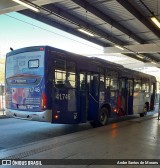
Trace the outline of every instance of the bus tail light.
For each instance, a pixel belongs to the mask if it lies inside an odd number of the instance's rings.
[[[116,108],[114,108],[113,111],[114,113],[118,113],[118,109]]]
[[[55,118],[53,119],[58,119],[60,117],[57,115],[52,116]]]
[[[47,98],[45,93],[42,93],[41,108],[42,110],[46,109],[47,103]]]

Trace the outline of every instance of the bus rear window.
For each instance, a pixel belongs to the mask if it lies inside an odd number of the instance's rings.
[[[29,60],[28,65],[29,68],[38,68],[39,66],[39,60],[37,59],[35,60]]]

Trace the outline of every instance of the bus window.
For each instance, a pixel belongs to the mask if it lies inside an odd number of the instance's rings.
[[[110,84],[110,78],[108,77],[106,77],[106,88],[109,88]]]
[[[38,68],[39,66],[39,60],[37,59],[33,59],[35,60],[29,60],[28,65],[29,68]],[[19,63],[20,67],[21,66],[25,64],[25,63],[26,62],[22,61],[20,62]]]
[[[135,80],[134,83],[135,81],[134,86],[134,91],[138,91],[136,92],[141,91],[142,87],[141,89],[141,80]]]
[[[81,90],[85,90],[86,86],[85,88],[85,75],[86,74],[82,73],[80,75],[80,88]]]
[[[100,91],[104,91],[105,88],[104,75],[100,75]]]
[[[109,71],[105,73],[107,74],[106,81],[106,88],[108,88],[108,87],[113,90],[117,90],[118,88],[118,73],[114,71]]]
[[[154,88],[152,83],[151,88],[151,93],[153,93],[154,89],[152,88]]]
[[[144,82],[146,83],[142,83],[142,90],[146,92],[149,92],[149,82]]]
[[[88,74],[87,77],[87,85],[89,85],[89,89],[90,93],[96,96],[98,95],[99,80],[99,75],[97,74]]]
[[[128,80],[127,85],[128,94],[129,96],[133,96],[133,80]]]
[[[90,74],[87,74],[87,90],[90,89],[90,84],[91,78]],[[92,79],[93,81],[93,78]]]
[[[118,80],[116,79],[111,79],[110,86],[111,89],[113,90],[117,90],[118,88]]]
[[[66,64],[66,61],[58,59],[57,59],[54,61],[55,65],[55,83],[56,87],[61,88],[75,88],[76,84],[76,80],[74,79],[76,79],[75,68],[75,63],[71,62],[67,62]]]
[[[75,67],[75,63],[71,62],[67,62],[67,66],[66,71],[67,71],[65,83],[67,84],[67,87],[75,88],[76,86],[76,80]]]
[[[65,61],[58,59],[57,58],[54,62],[55,68],[55,86],[58,88],[65,88],[65,83],[66,73],[66,69],[65,66],[66,68],[65,64],[66,65]]]

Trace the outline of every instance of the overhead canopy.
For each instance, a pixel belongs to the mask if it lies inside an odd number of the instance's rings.
[[[160,29],[151,21],[151,17],[155,16],[160,22],[160,0],[93,0],[31,0],[23,1],[30,5],[34,6],[40,10],[40,12],[35,12],[21,5],[19,5],[11,0],[0,0],[0,14],[1,14],[13,11],[17,11],[20,13],[45,23],[92,42],[104,47],[105,54],[110,54],[121,53],[132,58],[137,60],[143,63],[156,63],[156,66],[159,67],[160,57]],[[85,30],[93,35],[93,36],[85,34],[84,32],[79,31],[79,29]],[[115,45],[122,46],[124,50],[119,49],[115,47]]]

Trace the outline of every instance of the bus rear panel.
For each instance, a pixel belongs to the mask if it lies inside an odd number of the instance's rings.
[[[44,68],[45,52],[43,48],[30,48],[27,50],[17,50],[15,53],[14,51],[8,54],[6,60],[6,114],[13,117],[31,120],[46,121],[50,120],[50,117],[48,117],[48,113],[47,108],[45,93],[45,85]]]

